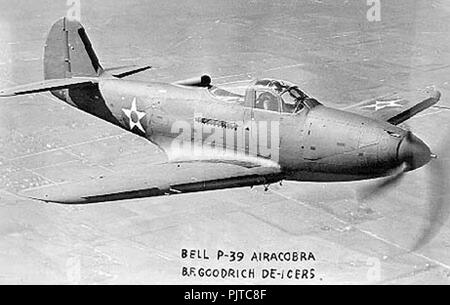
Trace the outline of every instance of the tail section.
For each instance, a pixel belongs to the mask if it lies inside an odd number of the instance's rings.
[[[44,79],[59,79],[75,77],[98,77],[103,71],[103,69],[89,39],[83,26],[77,21],[68,19],[64,17],[56,22],[52,27],[50,31],[46,42],[44,54]]]
[[[98,105],[101,95],[99,91],[98,84],[101,78],[124,78],[137,73],[145,71],[151,68],[150,66],[127,66],[103,69],[89,39],[83,26],[77,21],[68,19],[64,17],[54,23],[48,35],[45,46],[44,55],[44,81],[19,86],[2,90],[0,90],[0,97],[10,97],[19,95],[32,94],[50,91],[53,95],[70,104],[88,112],[92,113],[94,109],[98,110],[104,106],[99,107]]]

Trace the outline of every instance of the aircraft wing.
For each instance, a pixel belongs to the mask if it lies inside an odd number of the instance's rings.
[[[440,92],[434,89],[430,89],[423,92],[413,92],[400,94],[394,93],[381,97],[364,101],[355,105],[342,109],[344,110],[355,113],[378,120],[386,121],[394,125],[398,125],[406,121],[421,112],[435,105],[440,100],[441,94]]]
[[[98,79],[94,78],[80,77],[75,77],[73,78],[58,79],[46,80],[42,81],[18,86],[11,88],[0,90],[0,97],[11,97],[28,94],[65,89],[73,87],[78,87],[86,85],[91,85],[97,83]]]
[[[283,180],[279,167],[251,163],[227,162],[210,160],[208,161],[194,161],[156,164],[147,166],[139,171],[127,176],[119,173],[113,173],[87,181],[65,184],[56,184],[23,191],[20,195],[46,202],[66,204],[86,204],[169,195],[239,187],[252,186],[274,183]]]

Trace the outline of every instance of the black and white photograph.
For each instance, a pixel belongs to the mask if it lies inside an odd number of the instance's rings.
[[[0,0],[0,285],[175,285],[184,287],[178,301],[201,301],[205,303],[263,301],[271,292],[257,287],[311,285],[450,285],[450,25],[450,0],[19,0]],[[222,293],[209,287],[247,287]]]

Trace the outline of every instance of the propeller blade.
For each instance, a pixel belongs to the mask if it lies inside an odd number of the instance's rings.
[[[388,177],[381,180],[371,185],[364,188],[363,189],[359,196],[359,201],[364,201],[372,199],[376,197],[385,191],[391,188],[399,183],[405,172],[406,164],[402,164],[391,172]]]
[[[447,221],[450,215],[450,206],[448,203],[448,198],[450,194],[449,176],[446,169],[449,160],[438,158],[437,160],[433,160],[429,166],[429,185],[428,192],[429,200],[428,198],[429,209],[420,233],[418,238],[412,248],[414,250],[418,250],[427,244],[436,236]],[[442,151],[447,153],[447,149]]]

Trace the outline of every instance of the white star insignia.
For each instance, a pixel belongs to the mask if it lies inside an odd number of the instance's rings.
[[[137,100],[138,99],[134,98],[132,104],[131,109],[122,109],[122,110],[129,119],[130,130],[133,130],[135,126],[136,127],[144,133],[145,133],[145,131],[140,121],[146,116],[146,112],[139,112],[137,109]]]
[[[376,111],[378,111],[385,108],[402,108],[405,106],[400,103],[401,102],[404,100],[400,98],[400,99],[393,100],[387,101],[381,101],[377,100],[376,99],[375,104],[368,105],[361,108],[364,109],[372,109]]]

